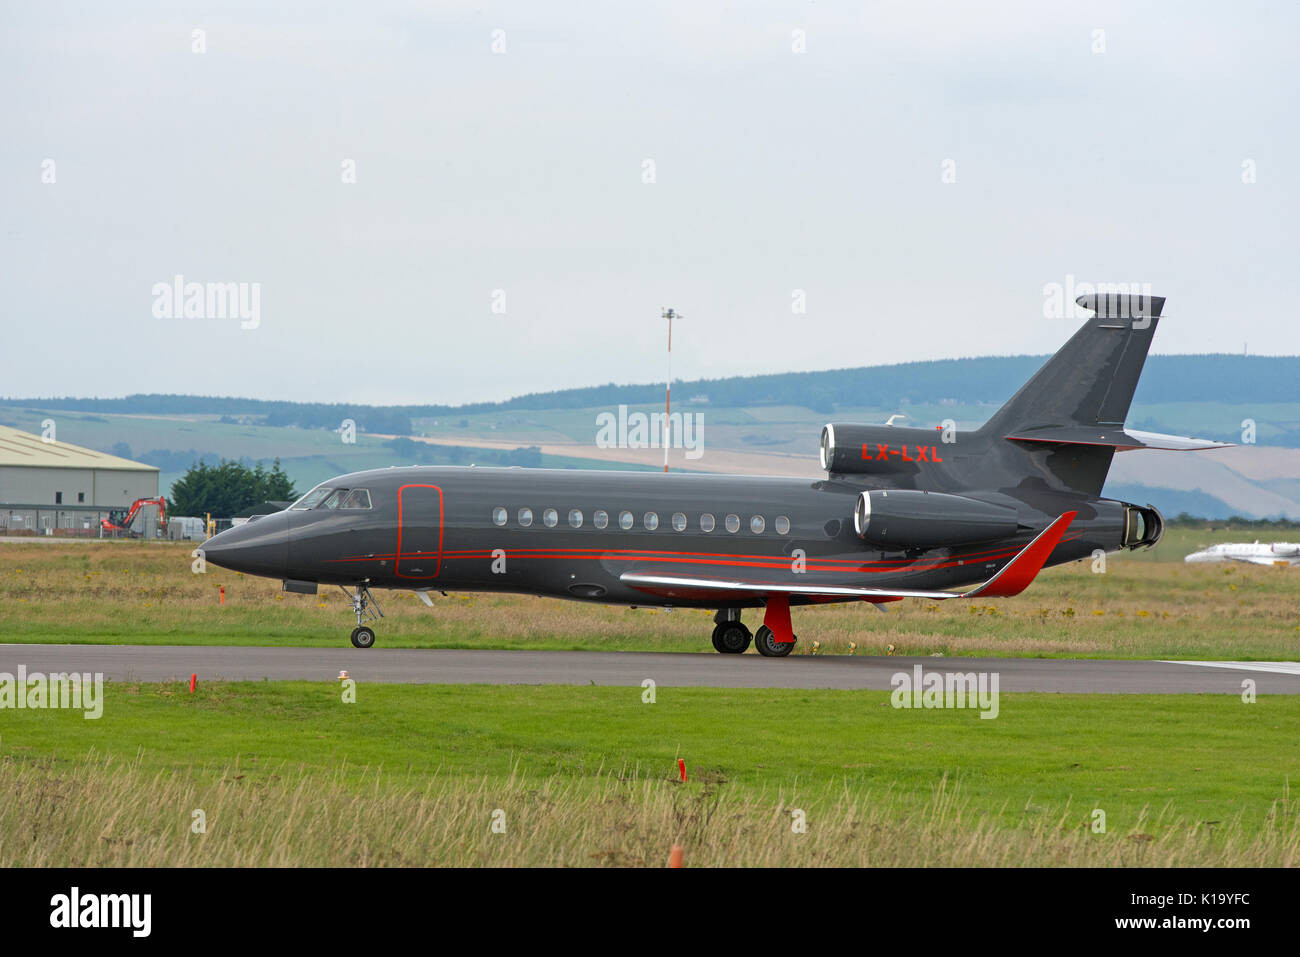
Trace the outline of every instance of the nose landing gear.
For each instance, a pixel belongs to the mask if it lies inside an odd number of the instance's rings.
[[[363,584],[358,584],[354,593],[349,593],[343,586],[339,586],[348,597],[357,620],[357,627],[351,632],[351,643],[358,648],[367,648],[372,647],[376,639],[375,633],[372,628],[365,624],[365,620],[376,621],[384,616],[382,610],[367,586]]]

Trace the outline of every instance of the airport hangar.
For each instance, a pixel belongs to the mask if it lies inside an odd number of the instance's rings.
[[[98,537],[101,518],[108,517],[110,508],[128,508],[136,499],[157,497],[160,469],[142,463],[61,442],[45,442],[40,436],[0,425],[0,534],[30,533]]]

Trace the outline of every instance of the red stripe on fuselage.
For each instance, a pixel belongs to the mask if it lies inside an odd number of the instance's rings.
[[[720,559],[719,564],[724,564],[726,560],[766,560],[782,565],[789,565],[789,559],[742,553],[723,553],[644,549],[578,548],[554,549],[530,548],[509,548],[511,555],[535,557],[596,557],[619,560],[625,557],[641,560],[654,560],[654,556],[667,556],[674,561],[684,556]],[[879,560],[828,558],[809,559],[824,565],[847,565],[851,566],[886,565],[892,567],[911,567],[905,559],[883,559]],[[1016,547],[1001,547],[993,550],[953,554],[948,557],[965,562],[996,558],[1015,553]],[[478,558],[491,557],[491,549],[469,549],[465,550],[444,550],[441,554],[445,557]],[[332,561],[356,561],[393,558],[393,553],[377,553],[370,555],[354,555]]]
[[[783,557],[749,556],[737,555],[730,559],[715,557],[691,557],[697,555],[712,556],[716,553],[671,552],[597,549],[564,549],[532,550],[510,549],[510,557],[537,560],[591,560],[671,564],[712,565],[725,567],[788,568],[791,560]],[[946,558],[923,559],[910,563],[898,559],[861,561],[841,559],[808,559],[806,566],[809,571],[834,572],[857,572],[863,574],[919,573],[993,561],[1016,555],[1021,547],[1010,547],[996,550],[953,555]],[[491,550],[441,552],[442,561],[491,558]],[[390,559],[392,554],[377,554],[369,556],[356,556],[327,560],[331,563],[352,563]],[[1062,538],[1060,544],[1083,536],[1080,532]],[[850,564],[858,567],[844,568],[839,564]],[[866,567],[873,565],[888,565],[880,568]],[[411,552],[403,558],[416,557]]]

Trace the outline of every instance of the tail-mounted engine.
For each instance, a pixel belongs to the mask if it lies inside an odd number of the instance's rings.
[[[854,527],[857,534],[866,541],[879,546],[898,549],[921,549],[978,543],[1013,537],[1020,528],[1015,509],[954,494],[913,490],[868,490],[860,493],[854,510]]]
[[[942,431],[936,430],[893,427],[878,425],[828,424],[822,430],[820,456],[821,466],[829,472],[846,474],[915,473],[932,463],[942,463],[946,456],[946,447],[941,440]]]

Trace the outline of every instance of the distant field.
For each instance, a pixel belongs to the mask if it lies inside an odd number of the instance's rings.
[[[0,865],[663,865],[674,842],[684,846],[687,865],[998,865],[1295,866],[1300,864],[1300,827],[1289,781],[1300,776],[1300,697],[1266,695],[1250,706],[1231,696],[1002,695],[999,718],[989,721],[970,711],[900,711],[889,707],[887,692],[660,689],[653,705],[632,688],[360,685],[355,704],[343,704],[336,682],[202,684],[192,697],[183,685],[110,684],[101,720],[66,711],[6,711],[0,760]],[[806,834],[793,832],[794,810],[804,811]],[[1092,832],[1096,809],[1105,813],[1105,833]],[[204,813],[206,832],[192,832],[196,809]],[[688,783],[677,781],[677,758],[687,762]],[[494,812],[506,831],[492,833]]]
[[[1129,420],[1132,427],[1241,442],[1240,423],[1249,417],[1257,422],[1257,445],[1203,454],[1136,452],[1117,456],[1111,472],[1108,495],[1152,502],[1171,516],[1182,511],[1207,515],[1300,515],[1300,453],[1295,427],[1300,420],[1300,403],[1186,403],[1142,404],[1140,393]],[[347,471],[415,464],[383,443],[386,437],[361,432],[350,445],[328,428],[273,427],[223,423],[216,414],[162,415],[76,412],[0,404],[0,422],[38,433],[47,417],[56,421],[59,440],[106,451],[123,442],[134,458],[149,457],[161,465],[160,490],[164,495],[198,456],[269,461],[278,457],[300,491]],[[891,414],[904,413],[904,425],[928,427],[952,418],[961,431],[979,426],[996,407],[991,403],[921,402],[887,406],[841,405],[828,412],[797,405],[726,406],[692,401],[690,392],[673,408],[698,415],[705,458],[687,461],[676,452],[673,467],[745,474],[819,475],[816,453],[821,427],[828,421],[884,422]],[[549,450],[540,464],[560,468],[648,468],[659,460],[656,450],[612,450],[596,448],[597,416],[613,407],[597,406],[575,409],[498,409],[413,418],[411,428],[436,442],[471,447],[513,448],[535,446]],[[660,408],[657,400],[628,407],[652,412]]]
[[[855,640],[860,654],[880,654],[892,642],[899,654],[1236,659],[1276,660],[1300,658],[1300,570],[1236,565],[1184,565],[1184,553],[1212,541],[1242,540],[1241,532],[1206,533],[1175,529],[1155,551],[1109,557],[1106,574],[1093,574],[1087,561],[1047,571],[1019,598],[936,603],[909,600],[886,606],[884,614],[862,603],[795,610],[795,628],[801,639],[796,653],[810,653],[812,640],[820,640],[822,653],[843,654]],[[190,545],[124,542],[0,543],[0,603],[7,610],[3,641],[26,642],[340,646],[354,625],[342,593],[334,588],[317,596],[283,595],[278,583],[210,567],[204,576],[191,573]],[[380,592],[377,597],[388,616],[377,625],[380,647],[454,647],[674,651],[709,650],[710,612],[633,609],[523,596],[452,594],[428,609],[409,592]],[[761,612],[746,611],[745,620],[756,628]],[[227,603],[217,603],[224,584]]]
[[[221,423],[216,416],[169,417],[48,411],[0,406],[0,421],[39,435],[43,419],[54,417],[59,441],[107,451],[120,442],[129,445],[130,457],[138,459],[155,450],[172,450],[175,464],[160,467],[159,492],[168,497],[172,485],[202,456],[210,465],[223,458],[270,462],[278,457],[300,493],[329,478],[352,471],[414,464],[410,460],[384,445],[387,438],[358,433],[355,443],[345,444],[338,433],[323,429],[307,429]],[[543,456],[540,466],[551,468],[592,468],[591,461],[560,456]],[[536,441],[519,441],[510,447],[536,445]]]

